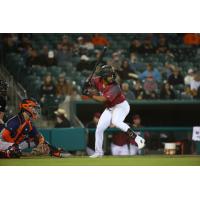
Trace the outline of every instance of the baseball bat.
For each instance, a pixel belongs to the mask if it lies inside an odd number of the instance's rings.
[[[91,80],[95,72],[97,67],[101,62],[103,60],[103,56],[104,57],[107,50],[107,48],[105,45],[102,51],[100,56],[96,62],[92,72],[90,76],[86,82],[89,83],[90,83]]]

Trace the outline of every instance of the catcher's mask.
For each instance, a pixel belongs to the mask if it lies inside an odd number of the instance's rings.
[[[96,74],[106,80],[108,77],[112,77],[113,82],[114,81],[116,77],[116,75],[113,68],[111,68],[113,67],[109,65],[106,65],[102,66],[98,74]]]
[[[37,101],[32,98],[28,98],[30,99],[26,99],[22,100],[22,101],[19,106],[20,107],[20,111],[22,112],[26,112],[29,116],[30,118],[34,119],[34,120],[38,118],[40,114],[40,106]]]
[[[4,80],[0,80],[0,95],[6,96],[8,87],[8,83]]]

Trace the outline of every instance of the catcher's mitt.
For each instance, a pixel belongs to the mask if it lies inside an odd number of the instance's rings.
[[[48,144],[42,143],[44,144],[38,144],[36,148],[33,148],[32,152],[30,153],[35,156],[42,155],[49,155],[50,151],[50,148]]]

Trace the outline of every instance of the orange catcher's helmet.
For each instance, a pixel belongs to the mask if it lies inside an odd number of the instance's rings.
[[[39,117],[40,113],[40,106],[39,104],[35,99],[31,98],[26,98],[28,99],[23,99],[19,106],[20,107],[20,111],[22,112],[26,112],[29,116],[29,117],[33,119],[37,119]]]

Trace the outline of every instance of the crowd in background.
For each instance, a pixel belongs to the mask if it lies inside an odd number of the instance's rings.
[[[122,89],[125,95],[128,100],[155,99],[200,99],[200,78],[199,65],[185,70],[175,62],[170,62],[170,60],[179,60],[183,53],[170,47],[167,34],[147,34],[142,40],[134,35],[127,46],[119,49],[113,49],[112,43],[105,34],[80,34],[75,38],[68,34],[61,35],[59,41],[51,47],[47,44],[39,46],[39,49],[34,47],[33,42],[34,34],[2,34],[0,42],[0,47],[2,54],[1,59],[6,61],[6,55],[13,52],[19,54],[23,59],[27,75],[31,73],[35,66],[42,68],[52,68],[56,66],[65,67],[66,63],[72,63],[72,69],[83,74],[92,70],[94,65],[100,54],[100,47],[107,46],[112,50],[109,55],[103,60],[101,64],[111,64],[117,73],[117,79],[121,84]],[[73,77],[69,80],[66,73],[61,72],[57,77],[52,73],[47,73],[43,74],[43,80],[36,94],[41,104],[44,105],[51,100],[59,102],[65,99],[66,95],[76,99],[81,99],[80,92],[81,85],[77,85]],[[177,34],[171,42],[177,45],[184,45],[189,47],[189,52],[195,52],[193,56],[197,56],[199,52],[200,38],[200,34]],[[158,65],[154,65],[154,62],[146,62],[143,58],[151,55],[155,56],[164,55],[168,60],[162,66]],[[76,57],[79,62],[73,62]],[[45,106],[42,113],[45,115]]]

